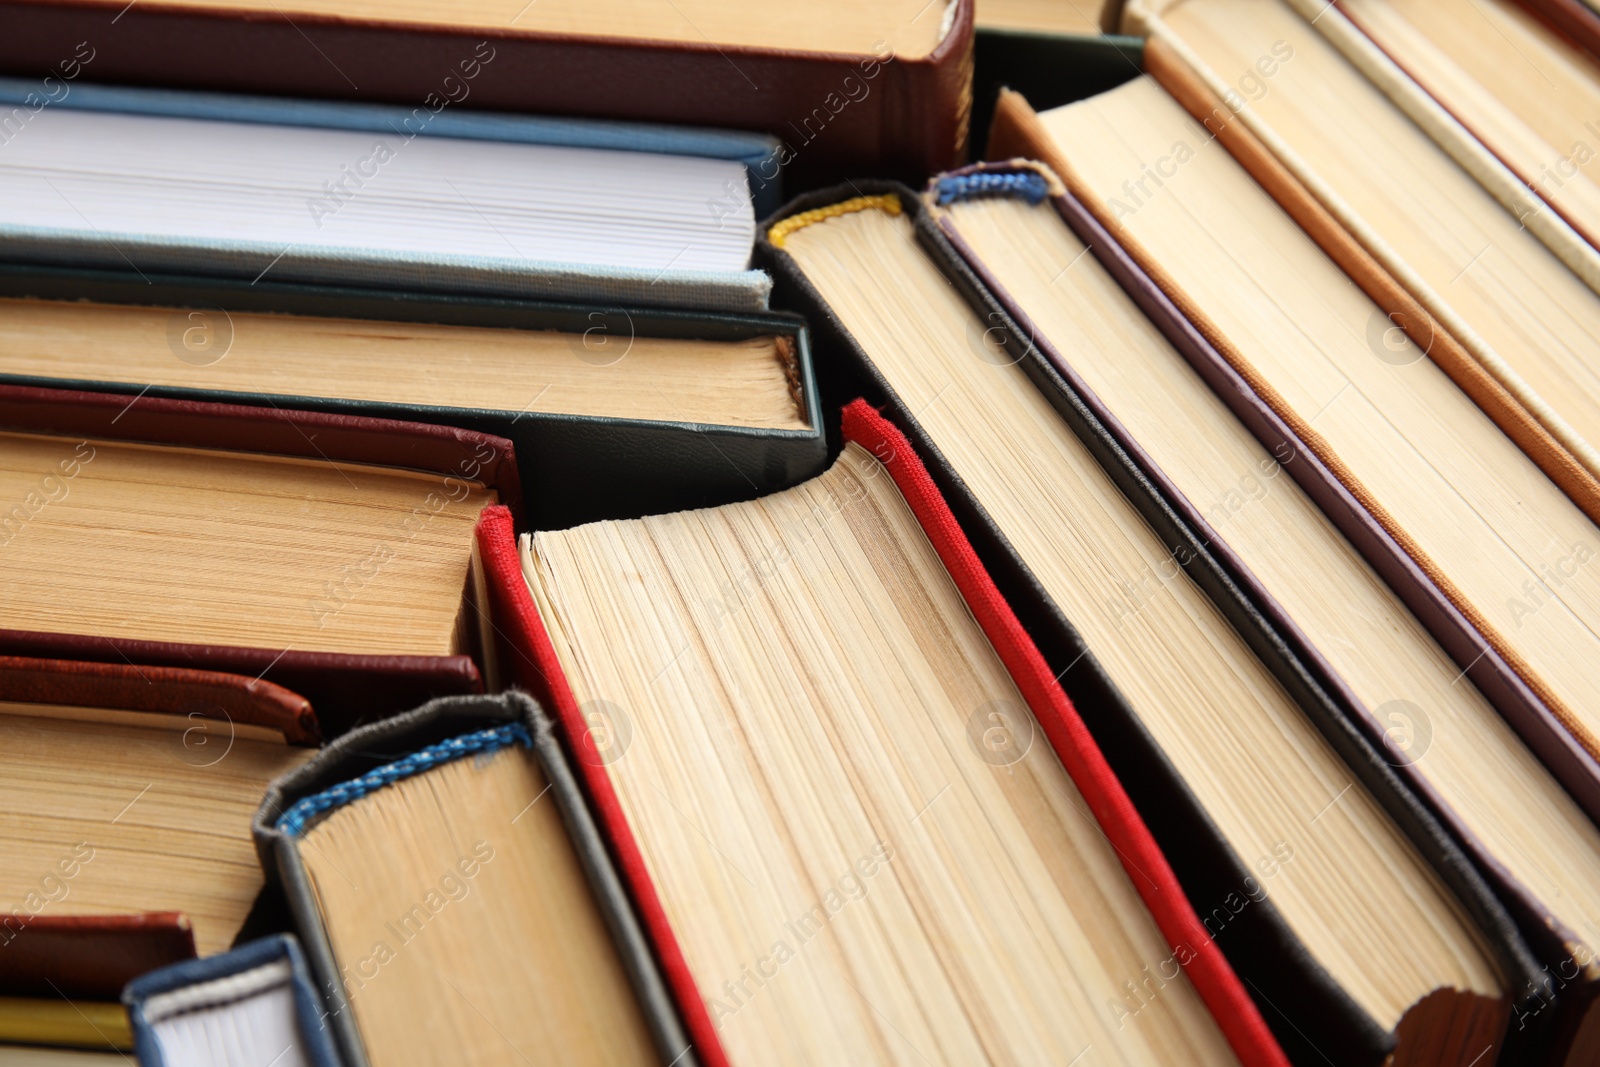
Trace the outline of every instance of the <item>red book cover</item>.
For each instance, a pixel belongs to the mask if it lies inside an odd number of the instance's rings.
[[[1286,1066],[1288,1062],[1235,973],[1201,923],[1166,860],[1046,662],[990,578],[908,439],[864,401],[857,400],[844,410],[843,435],[880,459],[919,521],[980,626],[1003,661],[1175,953],[1177,959],[1187,959],[1185,971],[1242,1063],[1249,1067]],[[479,526],[480,546],[509,677],[533,693],[552,710],[576,750],[588,790],[661,961],[702,1061],[712,1067],[729,1067],[704,998],[674,934],[606,769],[606,762],[566,680],[552,642],[523,579],[512,517],[502,509],[487,509]]]

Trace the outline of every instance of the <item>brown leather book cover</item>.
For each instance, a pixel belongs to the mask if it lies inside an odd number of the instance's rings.
[[[288,744],[313,746],[321,742],[321,730],[309,700],[272,682],[224,673],[176,668],[0,656],[0,702],[144,712],[200,717],[262,727],[281,733]]]
[[[221,673],[155,667],[0,656],[0,702],[192,716],[265,727],[283,734],[289,744],[316,745],[321,731],[307,699],[270,682]],[[180,912],[91,915],[44,913],[21,918],[0,913],[0,996],[116,1001],[127,981],[150,970],[195,957],[196,947],[191,922]]]
[[[191,923],[181,912],[118,915],[38,915],[19,930],[4,929],[0,934],[0,995],[31,998],[106,1001],[116,1001],[127,982],[151,970],[197,956]]]
[[[505,28],[457,25],[446,16],[429,23],[308,13],[289,3],[264,9],[120,0],[0,0],[0,72],[27,77],[94,81],[408,104],[436,111],[449,104],[482,109],[744,129],[772,133],[788,146],[779,159],[801,185],[872,172],[917,179],[964,161],[972,87],[973,0],[931,3],[920,19],[949,18],[949,27],[931,54],[915,58],[896,56],[888,44],[877,53],[857,55],[718,44],[708,39],[675,41],[530,31],[510,26],[517,4],[507,7]]]
[[[521,485],[511,443],[505,439],[463,429],[344,415],[167,399],[0,385],[0,430],[260,453],[403,468],[435,474],[447,480],[479,482],[496,490],[501,503],[520,513]],[[479,663],[470,655],[358,655],[297,649],[281,650],[111,638],[98,634],[0,630],[0,655],[222,672],[275,683],[308,698],[331,736],[361,721],[392,714],[435,696],[482,692],[485,683]]]

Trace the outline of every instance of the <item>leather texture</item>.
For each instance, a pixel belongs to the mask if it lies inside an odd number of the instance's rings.
[[[511,409],[501,411],[275,394],[236,393],[150,386],[140,383],[0,376],[0,383],[120,394],[185,401],[216,402],[434,425],[513,441],[521,486],[514,493],[500,455],[477,478],[491,477],[502,498],[534,529],[559,529],[593,521],[722,504],[780,490],[819,473],[827,457],[806,326],[792,315],[660,311],[437,296],[416,293],[320,288],[262,282],[254,286],[211,279],[80,270],[24,272],[0,269],[0,293],[56,299],[88,299],[110,303],[222,307],[233,311],[274,312],[563,331],[581,336],[592,331],[621,342],[638,335],[730,340],[773,334],[789,340],[794,354],[794,377],[810,428],[794,430],[567,415]],[[380,461],[387,465],[420,465],[462,475],[489,437],[471,436],[474,452],[404,461],[405,450]]]
[[[31,917],[19,931],[5,930],[8,939],[0,938],[0,996],[117,1001],[126,982],[150,970],[196,957],[192,927],[186,916],[173,912],[117,915],[61,915],[43,914]]]
[[[1479,919],[1509,973],[1544,981],[1500,903],[1427,811],[1405,789],[1325,686],[1226,563],[1102,419],[1087,390],[1064,377],[1034,337],[999,304],[911,191],[890,183],[854,182],[801,197],[767,222],[863,194],[894,192],[913,218],[919,243],[985,321],[1000,324],[1010,343],[1026,353],[1019,362],[1061,416],[1183,565],[1187,575],[1202,589],[1387,808],[1402,813],[1401,828],[1415,832],[1419,848]],[[776,280],[778,297],[813,322],[820,365],[829,373],[838,367],[887,404],[892,421],[912,440],[994,578],[1049,661],[1062,671],[1060,679],[1202,915],[1241,889],[1250,874],[1085,644],[951,467],[790,257],[764,241],[758,251]],[[1308,953],[1268,899],[1241,912],[1216,938],[1236,971],[1254,990],[1274,990],[1262,1011],[1279,1042],[1296,1062],[1315,1060],[1322,1049],[1343,1063],[1380,1065],[1394,1048],[1396,1036],[1381,1029]]]
[[[0,656],[0,701],[198,716],[263,727],[283,733],[285,740],[294,745],[316,745],[321,741],[321,731],[309,700],[274,683],[233,674],[168,667]]]
[[[369,1067],[315,897],[295,840],[276,828],[278,819],[297,800],[391,762],[401,754],[492,725],[521,721],[534,739],[532,753],[547,781],[639,1002],[663,1063],[693,1067],[700,1062],[689,1043],[652,949],[568,759],[539,704],[524,693],[513,691],[491,696],[441,698],[381,722],[362,727],[329,744],[321,754],[270,784],[253,822],[253,835],[264,870],[285,892],[313,975],[322,993],[344,1067]],[[509,513],[498,506],[485,512],[509,530]],[[502,572],[497,580],[503,584],[509,577]]]
[[[864,56],[522,31],[455,28],[445,19],[429,24],[309,15],[200,9],[142,2],[130,7],[105,0],[6,0],[0,3],[0,72],[43,78],[85,41],[94,49],[87,69],[95,81],[423,105],[425,100],[451,97],[475,109],[711,126],[768,132],[790,144],[793,179],[804,185],[866,171],[917,179],[963,161],[970,107],[973,0],[959,0],[950,33],[927,58],[887,62],[869,83],[871,92],[832,114],[823,101],[843,96],[843,79],[860,74]],[[463,97],[457,65],[486,57]],[[825,125],[803,125],[820,108]]]

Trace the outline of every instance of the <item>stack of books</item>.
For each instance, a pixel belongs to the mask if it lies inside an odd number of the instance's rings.
[[[554,0],[453,6],[335,0],[0,0],[0,1006],[0,1065],[230,1067],[576,1064],[1389,1067],[1600,1064],[1600,118],[1600,11],[1583,0],[909,0],[782,9],[717,0]]]

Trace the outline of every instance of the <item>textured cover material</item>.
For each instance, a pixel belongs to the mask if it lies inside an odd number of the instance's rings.
[[[48,379],[0,374],[0,383],[69,388],[188,400],[216,401],[463,427],[510,439],[521,458],[521,498],[529,504],[528,522],[541,529],[561,528],[599,519],[629,517],[687,506],[710,506],[780,489],[818,473],[827,457],[807,331],[799,318],[771,313],[743,315],[429,296],[418,293],[207,280],[201,278],[74,270],[52,273],[0,269],[0,295],[228,309],[241,312],[288,312],[323,316],[567,331],[579,341],[593,336],[621,346],[637,336],[687,337],[718,341],[773,335],[787,340],[792,351],[792,376],[807,429],[774,429],[507,410],[499,411],[302,396],[237,393],[62,378]],[[510,475],[495,464],[495,484],[503,502],[515,504]],[[383,457],[385,465],[415,465]]]
[[[266,11],[254,13],[120,0],[3,0],[0,4],[0,71],[25,77],[61,76],[64,60],[99,81],[388,102],[414,107],[426,102],[470,99],[474,108],[755,130],[776,135],[789,147],[779,157],[801,185],[865,171],[919,178],[963,161],[970,106],[973,0],[956,0],[949,32],[932,53],[918,60],[738,46],[462,27],[381,20]],[[835,112],[824,101],[841,99],[853,75],[871,90]],[[478,72],[466,84],[467,63]]]
[[[534,739],[532,753],[547,781],[636,995],[663,1063],[692,1067],[699,1062],[684,1033],[655,958],[577,780],[542,708],[524,693],[513,691],[491,696],[441,698],[380,723],[365,726],[333,742],[315,758],[271,784],[252,825],[258,853],[269,880],[275,880],[285,892],[326,1008],[328,1022],[346,1067],[366,1067],[368,1060],[349,1006],[312,887],[294,837],[277,828],[279,819],[297,801],[394,761],[399,755],[490,726],[521,722]],[[509,513],[498,505],[486,512],[481,528],[509,531]],[[503,572],[490,572],[497,585],[507,580]]]
[[[297,1049],[302,1059],[315,1067],[340,1067],[329,1029],[323,1023],[323,1009],[303,954],[293,935],[281,934],[248,943],[223,954],[168,966],[133,980],[122,993],[122,1002],[127,1006],[139,1067],[167,1067],[154,1027],[156,1021],[147,1017],[146,1010],[151,998],[252,971],[281,960],[287,961],[298,1032]],[[265,1062],[260,1056],[264,1049],[236,1049],[243,1062]]]
[[[520,507],[520,483],[511,444],[503,439],[461,429],[335,414],[49,389],[0,384],[0,430],[253,452],[414,469],[493,486],[502,501]],[[116,639],[95,635],[0,630],[0,655],[160,666],[224,672],[273,682],[310,699],[328,733],[335,734],[368,717],[391,714],[430,696],[480,691],[484,681],[470,656],[374,656]]]
[[[0,656],[0,702],[66,706],[199,716],[268,728],[283,734],[287,743],[312,746],[321,741],[320,727],[308,700],[272,682],[224,673],[118,663],[101,663]]]
[[[1266,1024],[1200,921],[1157,844],[1049,666],[990,577],[911,443],[874,409],[859,399],[844,410],[842,435],[872,452],[891,474],[989,640],[1000,656],[1125,866],[1168,941],[1194,953],[1185,969],[1243,1064],[1254,1067],[1287,1063]],[[521,651],[512,670],[552,706],[578,755],[592,797],[659,952],[703,1061],[712,1067],[727,1067],[728,1061],[605,768],[604,759],[581,712],[523,578],[510,523],[502,513],[486,512],[482,528],[482,556],[501,598],[494,606],[505,627],[507,641]]]
[[[284,125],[500,142],[655,153],[736,161],[746,166],[757,217],[777,208],[781,202],[781,177],[775,137],[741,131],[446,109],[433,114],[425,123],[418,121],[411,108],[396,105],[314,100],[123,86],[106,86],[76,80],[64,95],[33,80],[0,77],[0,112],[27,105],[45,88],[54,107],[208,120]]]
[[[1440,825],[1403,785],[1345,708],[1316,663],[1308,663],[1278,625],[1276,606],[1258,600],[1241,580],[1242,567],[1193,525],[1186,503],[1174,494],[1119,426],[1109,425],[1097,399],[998,303],[910,190],[885,183],[851,183],[848,187],[811,194],[787,205],[780,218],[863,194],[894,193],[911,214],[920,244],[986,322],[997,323],[1022,357],[1019,363],[1173,554],[1423,854],[1485,932],[1513,988],[1548,993],[1548,984],[1502,906]],[[1061,680],[1202,914],[1246,883],[1248,871],[1082,640],[855,341],[785,252],[762,243],[785,299],[804,310],[817,328],[825,356],[854,371],[861,385],[889,403],[893,418],[923,456],[988,568]],[[1380,1064],[1396,1044],[1396,1035],[1383,1031],[1313,959],[1268,899],[1238,915],[1217,937],[1234,968],[1259,997],[1276,1038],[1296,1061],[1328,1051],[1350,1063]]]
[[[1539,976],[1536,958],[1548,972],[1571,975],[1573,947],[1582,942],[1521,884],[1515,881],[1387,734],[1384,727],[1218,533],[1077,374],[1064,354],[1039,332],[961,236],[953,221],[935,211],[932,220],[983,282],[989,292],[1080,395],[1150,479],[1215,552],[1218,560],[1267,617],[1328,693],[1347,724],[1317,723],[1345,760],[1356,768],[1381,756],[1375,781],[1365,782],[1413,840],[1430,841],[1437,852],[1423,850],[1473,912],[1476,921],[1506,941],[1521,968],[1511,970],[1511,985],[1526,994],[1518,1012],[1534,1016],[1540,997],[1550,993],[1548,980]],[[1071,193],[1062,188],[1050,200],[1061,218],[1176,349],[1220,396],[1249,395],[1248,387],[1102,225]],[[1274,450],[1282,445],[1313,470],[1297,472],[1325,491],[1331,475],[1297,437],[1282,427],[1280,433],[1264,433],[1260,440]],[[954,173],[1013,173],[1035,164],[997,163],[976,165]],[[1366,737],[1367,746],[1341,744],[1337,735],[1352,727]],[[1490,889],[1507,910],[1473,906]],[[1450,877],[1451,871],[1463,872],[1469,861],[1480,877]],[[1537,1039],[1547,1038],[1548,1018],[1541,1022]],[[1413,797],[1425,807],[1428,815],[1419,819]],[[1259,420],[1242,420],[1251,428],[1268,427]]]
[[[150,970],[196,957],[192,927],[186,916],[173,912],[114,915],[32,915],[20,930],[13,930],[4,916],[0,922],[0,996],[97,1001],[115,1001],[128,981]]]

